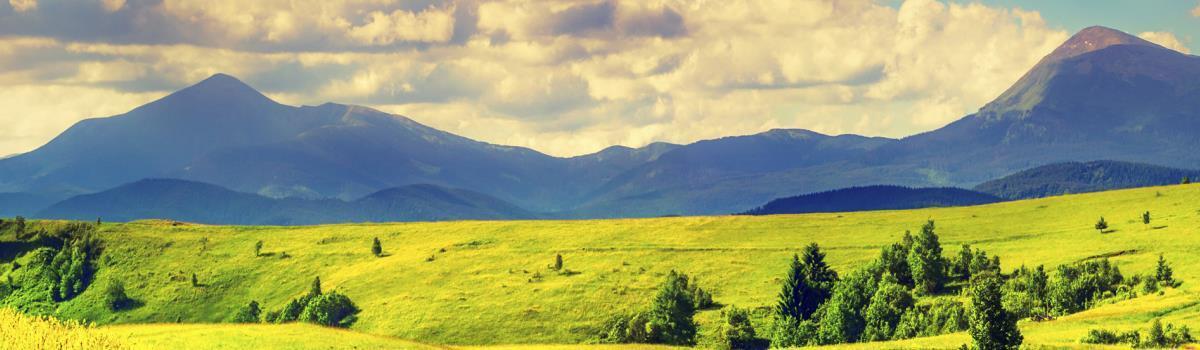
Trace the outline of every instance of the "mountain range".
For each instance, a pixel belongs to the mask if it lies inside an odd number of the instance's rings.
[[[680,145],[656,143],[639,148],[611,147],[597,153],[567,158],[549,156],[531,149],[485,143],[431,128],[408,118],[364,107],[331,103],[298,107],[279,104],[233,77],[221,73],[119,116],[82,120],[37,150],[0,160],[0,192],[60,200],[104,191],[149,178],[169,178],[207,184],[265,199],[353,204],[383,190],[422,184],[484,195],[542,217],[633,217],[738,213],[776,198],[879,183],[913,187],[969,187],[1025,169],[1057,162],[1104,160],[1133,161],[1182,168],[1198,168],[1200,135],[1200,57],[1185,55],[1113,29],[1094,26],[1081,31],[1043,59],[999,97],[976,112],[939,129],[899,139],[853,135],[827,135],[800,129],[782,129]]]

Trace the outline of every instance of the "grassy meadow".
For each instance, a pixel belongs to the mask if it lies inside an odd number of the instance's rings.
[[[1078,341],[1090,328],[1143,329],[1153,318],[1200,329],[1200,260],[1192,258],[1200,251],[1200,185],[1181,185],[1063,196],[980,206],[896,211],[765,216],[729,216],[607,220],[402,223],[274,227],[213,226],[154,221],[102,225],[99,232],[106,245],[94,286],[119,279],[140,306],[113,314],[98,302],[103,288],[88,288],[81,296],[58,305],[55,316],[107,324],[97,332],[126,341],[131,348],[169,348],[181,344],[204,344],[211,348],[287,348],[322,349],[334,347],[421,349],[439,346],[528,349],[563,348],[536,344],[574,344],[586,342],[608,317],[646,307],[661,279],[673,268],[691,275],[719,304],[761,309],[774,305],[781,280],[792,255],[811,242],[818,242],[834,269],[843,274],[877,257],[881,246],[897,241],[906,230],[917,231],[926,220],[935,220],[946,257],[955,254],[963,243],[1000,256],[1004,272],[1024,264],[1053,266],[1107,255],[1126,276],[1151,271],[1160,253],[1171,263],[1183,285],[1162,293],[1109,304],[1047,322],[1020,322],[1027,344],[1051,347],[1085,347]],[[350,297],[363,310],[349,332],[307,325],[240,325],[226,323],[239,308],[254,299],[271,311],[304,292],[318,275],[326,290],[336,290]],[[835,348],[956,348],[970,339],[963,333],[893,342],[842,345]],[[719,316],[716,309],[697,314],[702,338]],[[565,274],[549,269],[556,254],[563,254]],[[1092,226],[1104,215],[1112,232],[1101,234]],[[371,241],[381,239],[384,257],[371,255]],[[1150,210],[1154,221],[1144,226],[1139,215]],[[263,256],[254,256],[254,245],[261,239]],[[200,286],[190,283],[193,272]]]

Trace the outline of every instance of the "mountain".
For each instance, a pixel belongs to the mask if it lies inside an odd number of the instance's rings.
[[[346,222],[385,221],[417,221],[483,219],[528,219],[536,216],[504,201],[476,192],[430,185],[414,185],[383,190],[354,201],[327,199],[271,198],[259,195],[233,191],[216,185],[176,179],[146,179],[127,184],[102,192],[76,196],[54,204],[36,215],[41,218],[92,220],[99,217],[107,221],[127,221],[156,218],[202,223],[265,225],[299,225]]]
[[[168,177],[211,183],[239,191],[275,197],[328,198],[352,199],[386,188],[425,183],[484,192],[541,212],[567,208],[592,186],[667,149],[669,145],[651,145],[643,151],[628,149],[572,160],[553,157],[528,149],[483,143],[424,126],[408,118],[358,106],[332,104],[296,107],[276,103],[232,76],[219,74],[122,115],[81,121],[45,145],[28,153],[0,160],[0,191],[39,193],[60,197],[103,190],[143,178]]]
[[[843,212],[910,209],[933,207],[964,206],[1000,202],[1001,198],[989,194],[958,188],[913,188],[898,186],[878,185],[874,186],[854,187],[776,199],[760,207],[748,211],[744,214],[753,215],[788,214],[824,212]]]
[[[1200,170],[1186,170],[1139,163],[1112,161],[1093,161],[1091,162],[1068,162],[1051,164],[1026,170],[978,185],[974,190],[1009,199],[1025,199],[1073,193],[1091,192],[1127,188],[1175,184],[1180,183],[1183,178],[1200,179]]]
[[[846,135],[827,135],[799,129],[777,129],[757,134],[706,140],[685,145],[653,144],[641,148],[611,147],[594,154],[568,158],[549,156],[530,149],[488,144],[427,127],[407,118],[359,106],[333,104],[294,107],[277,103],[232,77],[220,74],[120,116],[83,120],[38,150],[0,160],[0,192],[18,192],[58,198],[100,191],[145,178],[181,178],[273,198],[334,198],[349,202],[384,189],[421,184],[475,191],[535,212],[573,218],[716,214],[740,211],[787,195],[882,183],[913,187],[971,187],[1021,170],[1052,163],[1103,160],[1143,162],[1179,168],[1200,167],[1200,74],[1200,57],[1182,54],[1110,28],[1093,27],[1082,30],[1044,58],[1009,88],[976,112],[938,129],[900,139]]]
[[[23,216],[31,216],[40,210],[55,202],[53,198],[27,193],[16,192],[14,193],[0,193],[0,218],[6,217]]]
[[[1200,131],[1200,57],[1182,54],[1119,31],[1102,27],[1091,27],[1081,31],[1044,58],[1005,92],[977,112],[937,130],[909,137],[881,149],[874,157],[873,162],[896,164],[915,164],[944,173],[949,184],[973,184],[1039,165],[1067,161],[1114,160],[1144,162],[1187,168],[1200,166],[1200,138],[1195,137]]]

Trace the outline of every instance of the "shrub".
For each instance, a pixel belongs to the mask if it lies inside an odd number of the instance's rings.
[[[721,311],[721,322],[717,325],[717,329],[715,333],[715,339],[711,347],[717,349],[730,350],[739,349],[765,349],[769,346],[765,340],[757,337],[755,330],[750,321],[750,316],[747,310],[734,307],[727,307]]]
[[[833,344],[853,342],[858,340],[865,326],[865,322],[863,313],[875,292],[882,273],[882,268],[877,264],[870,264],[850,274],[844,279],[838,281],[828,302],[823,305],[817,328],[816,340],[817,344]]]
[[[695,345],[696,325],[693,319],[696,309],[687,275],[672,270],[660,286],[647,311],[615,317],[606,322],[595,340],[605,343],[657,343],[675,345]]]
[[[249,304],[239,310],[234,316],[233,321],[237,323],[255,323],[259,322],[262,311],[257,301],[251,301]]]
[[[302,321],[326,326],[343,327],[348,327],[357,320],[356,316],[361,310],[346,296],[336,292],[322,294],[311,298],[300,314],[299,320]]]
[[[1094,228],[1098,230],[1102,233],[1109,227],[1107,223],[1103,217],[1100,217],[1099,221],[1095,224]]]
[[[563,259],[561,254],[556,254],[554,263],[553,268],[553,269],[557,271],[561,271],[563,267]]]
[[[133,305],[133,301],[126,293],[125,288],[122,282],[115,280],[108,284],[103,295],[103,300],[106,307],[111,311],[117,311],[125,309]]]
[[[864,313],[865,328],[862,337],[863,341],[880,341],[892,339],[892,335],[904,312],[913,306],[914,301],[910,293],[890,275],[885,275],[879,283],[876,291],[872,297]]]
[[[1106,344],[1111,345],[1123,343],[1130,344],[1136,344],[1140,343],[1140,338],[1137,331],[1119,332],[1102,329],[1091,329],[1085,337],[1081,341],[1082,343],[1091,344]]]
[[[1124,279],[1117,266],[1105,259],[1067,265],[1058,266],[1056,275],[1048,289],[1047,299],[1048,305],[1052,311],[1058,314],[1068,314],[1084,310],[1089,308],[1106,294],[1115,295],[1116,289]]]
[[[254,250],[255,257],[260,257],[261,255],[261,251],[263,247],[264,243],[261,239],[255,243]]]
[[[380,240],[376,237],[375,237],[372,244],[371,251],[374,256],[379,257],[382,255],[382,249]]]

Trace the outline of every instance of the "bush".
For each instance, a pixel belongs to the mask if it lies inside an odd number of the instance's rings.
[[[374,256],[379,257],[382,255],[382,249],[380,240],[376,237],[375,237],[372,244],[371,251]]]
[[[1136,344],[1140,343],[1140,338],[1137,331],[1119,332],[1102,329],[1091,329],[1085,337],[1081,341],[1082,343],[1091,344],[1104,344],[1111,345],[1123,343],[1130,344]]]
[[[604,343],[657,343],[675,345],[695,345],[696,325],[693,319],[696,310],[693,295],[697,289],[690,287],[687,275],[672,270],[659,288],[648,311],[627,315],[617,316],[607,321],[598,334],[596,341]]]
[[[750,321],[750,316],[747,310],[730,306],[721,311],[721,317],[722,321],[717,325],[717,329],[715,333],[715,339],[711,347],[717,349],[727,350],[740,349],[766,349],[768,345],[766,340],[757,337],[755,330]]]
[[[249,304],[239,310],[234,316],[233,321],[237,323],[255,323],[259,322],[262,311],[257,301],[251,301]]]
[[[311,298],[299,316],[299,320],[302,321],[326,326],[343,327],[348,327],[357,320],[356,316],[361,310],[346,296],[335,292],[331,292]]]
[[[1047,301],[1051,310],[1058,314],[1068,314],[1088,309],[1106,294],[1114,295],[1118,286],[1123,282],[1124,278],[1116,265],[1112,264],[1106,259],[1089,261],[1075,264],[1058,266],[1056,276],[1052,281],[1048,290]]]
[[[103,300],[106,307],[111,311],[117,311],[125,309],[133,305],[133,301],[126,293],[125,288],[122,282],[115,280],[108,284],[103,295]]]
[[[863,341],[882,341],[892,339],[893,333],[902,316],[906,310],[912,308],[914,301],[910,293],[890,275],[885,275],[879,283],[878,287],[864,313],[865,328],[862,337]]]

